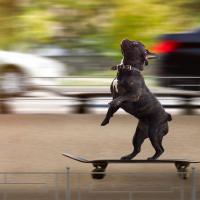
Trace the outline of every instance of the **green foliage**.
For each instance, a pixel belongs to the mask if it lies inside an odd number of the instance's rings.
[[[128,38],[141,41],[148,46],[151,45],[156,36],[163,33],[172,32],[188,29],[198,25],[200,19],[198,11],[200,7],[199,0],[176,0],[172,1],[154,0],[109,0],[85,0],[81,1],[75,0],[23,0],[19,1],[11,0],[0,0],[0,20],[1,24],[0,39],[0,47],[6,49],[12,48],[17,45],[19,48],[26,47],[30,47],[34,45],[53,44],[57,44],[66,48],[86,48],[112,55],[119,55],[119,43],[124,38]]]

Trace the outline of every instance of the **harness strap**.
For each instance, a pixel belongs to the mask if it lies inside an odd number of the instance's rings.
[[[121,70],[125,70],[129,71],[134,70],[138,72],[140,72],[140,70],[135,67],[131,65],[127,65],[122,64],[118,65],[114,66],[115,67],[111,69],[115,70],[119,70],[117,71]]]

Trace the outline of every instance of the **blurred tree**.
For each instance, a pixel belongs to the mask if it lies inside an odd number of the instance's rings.
[[[149,46],[157,34],[182,30],[195,26],[199,24],[199,16],[192,13],[199,11],[200,5],[198,0],[177,0],[164,2],[161,0],[125,0],[121,1],[117,0],[85,0],[83,1],[69,0],[0,0],[0,20],[1,24],[0,39],[0,47],[6,49],[15,47],[20,48],[27,48],[34,45],[56,44],[67,48],[86,48],[101,52],[108,53],[112,55],[119,55],[119,43],[124,38],[129,38],[142,41]]]
[[[151,45],[156,36],[160,34],[179,31],[182,31],[188,28],[188,29],[199,24],[199,16],[191,13],[197,11],[197,7],[200,7],[199,0],[190,0],[192,1],[185,0],[181,0],[167,1],[169,2],[164,4],[162,0],[125,0],[121,1],[116,1],[117,3],[110,17],[112,19],[106,29],[101,30],[102,37],[101,37],[103,45],[99,45],[109,51],[119,53],[120,55],[119,46],[120,41],[124,38],[129,38],[142,41],[147,46]]]
[[[16,32],[17,24],[16,26],[15,16],[16,16],[18,11],[17,6],[17,2],[13,0],[9,0],[5,1],[1,0],[0,3],[0,22],[1,26],[0,33],[0,46],[4,48],[8,47],[11,43],[15,42],[16,38]]]

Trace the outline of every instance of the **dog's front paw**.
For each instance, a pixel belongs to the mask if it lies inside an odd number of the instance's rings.
[[[108,124],[109,122],[109,120],[108,119],[104,119],[101,124],[101,126],[104,126]]]

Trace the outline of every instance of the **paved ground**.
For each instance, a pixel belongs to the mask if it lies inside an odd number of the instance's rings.
[[[103,115],[0,115],[1,138],[0,155],[0,172],[44,172],[48,171],[59,172],[65,172],[66,167],[69,166],[73,172],[90,172],[92,168],[89,165],[76,162],[61,156],[61,152],[68,152],[76,155],[80,155],[90,159],[120,158],[123,155],[130,152],[132,148],[131,143],[132,136],[136,126],[137,121],[129,115],[118,115],[114,117],[109,125],[101,128],[100,123],[103,118]],[[175,158],[182,159],[200,160],[200,149],[199,145],[200,141],[200,116],[174,116],[172,122],[170,122],[170,132],[164,139],[164,146],[166,150],[161,158],[166,159],[170,158],[175,159]],[[123,173],[133,172],[137,174],[142,174],[145,172],[150,172],[156,174],[150,182],[151,184],[156,180],[156,176],[162,173],[175,173],[175,168],[171,165],[148,165],[139,164],[135,165],[113,165],[108,167],[108,172]],[[142,151],[137,158],[146,158],[155,152],[147,139],[142,147]],[[126,186],[128,178],[113,177],[112,181],[107,183],[112,185],[114,180],[118,180]],[[177,178],[170,174],[171,179],[168,181],[174,183]],[[138,178],[139,184],[142,184],[142,179]],[[124,199],[119,196],[114,199]],[[98,182],[101,186],[106,184]],[[200,166],[196,165],[198,171]]]
[[[61,152],[69,152],[73,154],[78,154],[90,159],[111,158],[119,158],[132,150],[131,142],[132,136],[136,126],[137,120],[128,115],[118,115],[114,117],[109,125],[102,127],[99,125],[104,115],[0,115],[1,139],[0,154],[1,162],[0,171],[63,171],[66,166],[73,166],[73,169],[83,170],[88,167],[72,161],[61,156]],[[164,146],[166,150],[161,158],[182,158],[199,160],[200,150],[199,146],[200,140],[200,116],[174,116],[173,121],[169,123],[170,129],[169,133],[164,139]],[[147,139],[142,147],[142,151],[137,158],[146,158],[155,152]]]

